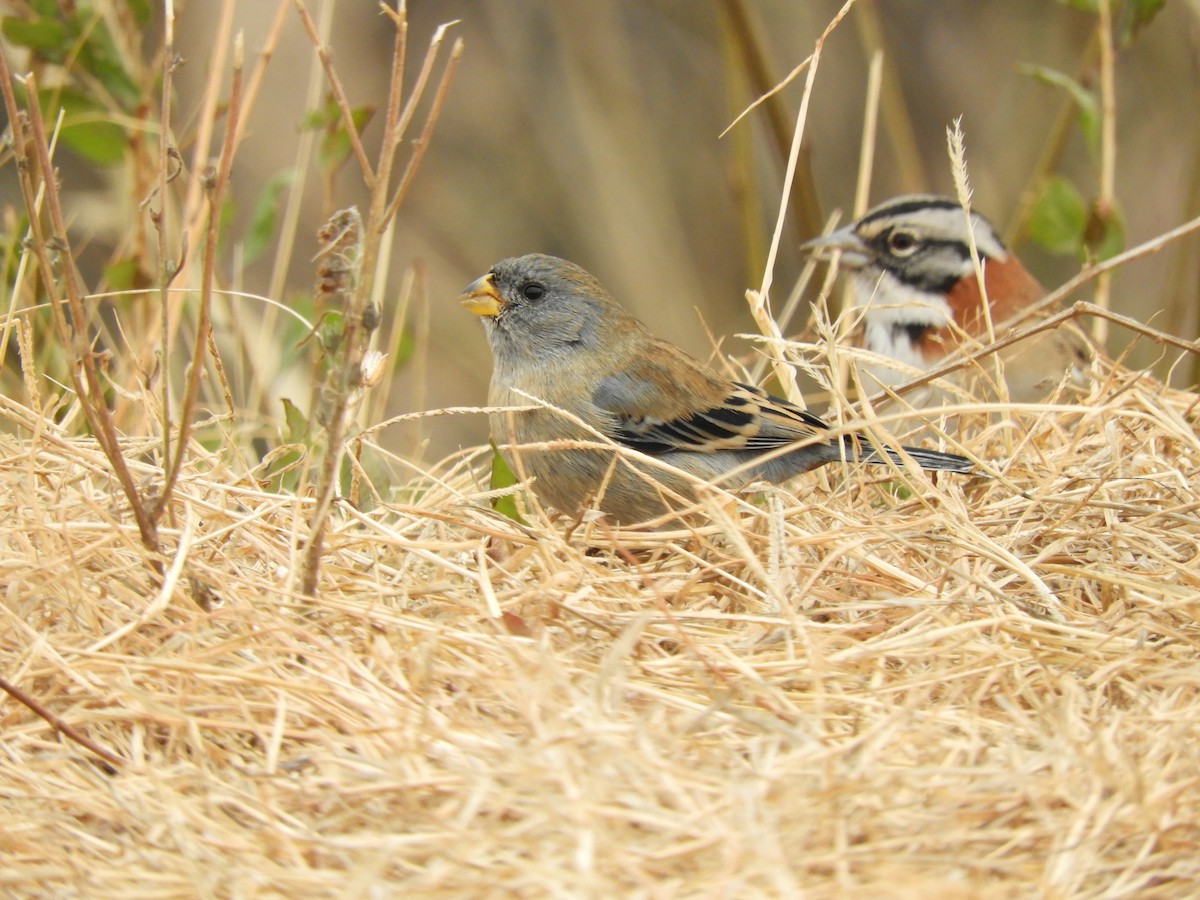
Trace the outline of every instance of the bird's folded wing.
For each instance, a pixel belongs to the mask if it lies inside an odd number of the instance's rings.
[[[652,456],[676,452],[706,453],[741,450],[764,451],[814,437],[828,429],[821,420],[785,401],[750,386],[707,378],[693,384],[664,384],[652,364],[633,366],[621,373],[602,380],[593,395],[594,404],[615,418],[612,439]]]

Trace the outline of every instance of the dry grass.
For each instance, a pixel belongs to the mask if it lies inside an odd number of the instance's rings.
[[[168,587],[156,590],[143,546],[98,450],[6,399],[1,471],[5,677],[127,764],[110,769],[11,698],[3,704],[4,753],[0,769],[5,891],[129,896],[362,895],[381,885],[411,893],[602,895],[931,895],[1179,896],[1200,885],[1200,662],[1200,525],[1195,487],[1200,461],[1196,398],[1116,368],[1090,404],[974,429],[966,449],[994,465],[998,477],[898,483],[832,469],[725,513],[736,526],[673,534],[605,533],[536,519],[525,529],[490,513],[481,497],[482,454],[449,462],[417,483],[417,502],[363,513],[337,508],[318,597],[293,592],[303,505],[198,449],[183,474],[164,539]],[[215,609],[205,613],[190,598],[201,584],[213,590]]]
[[[279,433],[268,388],[294,341],[251,307],[227,307],[213,284],[238,401],[230,405],[204,380],[189,441],[151,390],[160,349],[178,384],[189,355],[160,334],[147,303],[109,310],[122,339],[98,315],[106,387],[86,402],[112,420],[116,450],[86,438],[81,392],[64,388],[78,363],[33,315],[39,296],[30,273],[13,286],[8,324],[29,313],[0,406],[0,742],[0,893],[24,896],[453,896],[1178,897],[1200,890],[1200,398],[1104,361],[1092,396],[1080,406],[958,407],[939,441],[980,461],[980,478],[830,468],[756,495],[712,497],[707,524],[692,531],[618,531],[530,512],[522,525],[491,511],[487,447],[468,450],[425,470],[395,456],[369,414],[347,437],[363,506],[331,504],[315,592],[301,590],[319,492],[302,475],[290,482],[271,464],[317,467],[313,449]],[[780,325],[763,293],[750,295],[766,340],[756,365],[789,383],[794,365],[831,387],[856,354],[831,346],[829,321],[816,317],[823,344],[797,345],[782,339],[802,298],[799,283]],[[622,204],[589,208],[605,240],[629,242],[656,267],[694,265],[670,234],[670,204],[644,203],[663,219],[631,230]],[[197,173],[220,118],[224,61],[209,66],[192,167]],[[294,4],[279,0],[266,44],[249,68],[242,108],[250,122],[261,75]],[[270,302],[286,305],[286,261],[312,251],[292,216],[282,231]],[[161,191],[169,222],[203,224],[201,183]],[[626,76],[594,23],[574,24],[609,68]],[[612,184],[645,201],[626,156],[615,152]],[[178,483],[164,492],[164,436],[180,442]],[[880,406],[855,428],[894,427],[913,412]],[[570,105],[586,112],[592,81],[568,69]],[[584,143],[640,130],[590,118]],[[148,542],[129,499],[162,505]],[[469,114],[489,128],[522,117],[496,112],[486,103]],[[205,33],[218,49],[234,42],[226,15]],[[267,110],[311,108],[310,100],[274,97]],[[839,388],[831,388],[837,420],[855,418]],[[408,411],[397,417],[448,426],[452,419]],[[167,177],[147,154],[145,186]],[[201,276],[183,270],[178,289],[197,291]],[[322,4],[319,34],[335,20],[333,4]],[[417,356],[438,356],[416,327]],[[403,289],[419,308],[420,272]],[[505,230],[532,215],[495,214]],[[313,373],[291,371],[301,395]],[[426,387],[446,376],[419,366]]]

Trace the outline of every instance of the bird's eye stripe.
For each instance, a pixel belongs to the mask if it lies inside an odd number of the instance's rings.
[[[969,244],[964,241],[952,240],[946,240],[937,242],[937,246],[942,246],[950,248],[963,260],[968,260],[971,256]],[[984,260],[990,257],[982,248],[979,248],[980,257]]]
[[[924,293],[945,294],[954,288],[962,278],[957,267],[949,270],[923,270],[919,267],[909,266],[904,268],[898,267],[890,272],[896,280],[908,287]]]
[[[934,326],[923,323],[897,323],[892,326],[894,337],[898,338],[902,335],[906,335],[910,343],[915,344],[920,342],[928,332],[933,330]]]

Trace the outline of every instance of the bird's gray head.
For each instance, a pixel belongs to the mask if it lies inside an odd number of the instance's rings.
[[[966,218],[962,205],[950,198],[934,195],[907,195],[890,200],[872,209],[851,225],[808,243],[805,248],[822,256],[834,250],[842,251],[841,265],[856,271],[856,279],[861,289],[882,290],[888,283],[923,294],[944,295],[961,279],[973,272]],[[972,211],[971,225],[981,260],[993,259],[1002,262],[1008,258],[1008,252],[988,219]]]
[[[497,262],[488,273],[465,288],[459,298],[464,308],[480,316],[498,362],[505,358],[527,357],[535,361],[543,360],[595,346],[603,340],[603,329],[617,307],[601,284],[582,268],[568,261],[543,254],[528,254]]]

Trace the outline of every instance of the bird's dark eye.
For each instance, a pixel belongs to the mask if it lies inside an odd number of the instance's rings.
[[[917,236],[910,231],[897,229],[888,234],[888,249],[896,256],[908,256],[915,252],[918,246]]]
[[[526,300],[535,301],[540,299],[545,295],[546,291],[545,287],[541,284],[537,282],[527,282],[520,287],[521,294]]]

